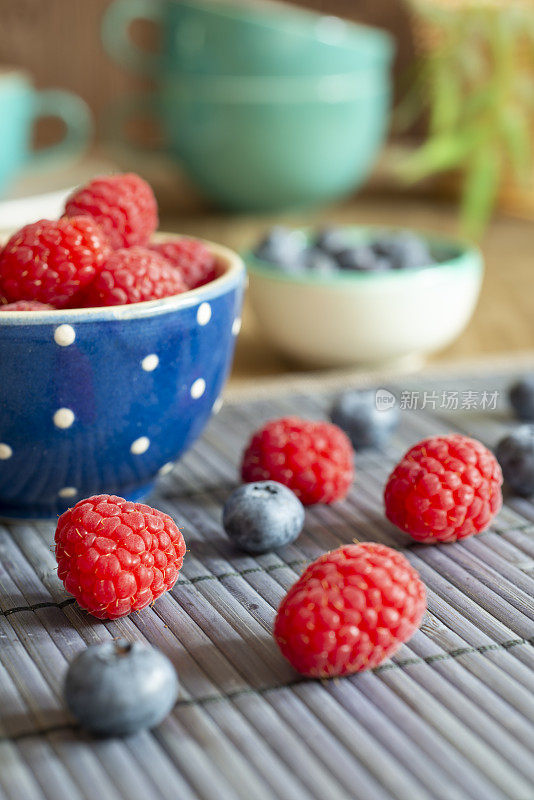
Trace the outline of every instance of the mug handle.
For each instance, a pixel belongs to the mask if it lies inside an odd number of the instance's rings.
[[[134,95],[123,97],[108,108],[104,119],[103,128],[104,139],[112,147],[116,147],[122,156],[126,153],[133,161],[136,157],[153,160],[160,160],[167,157],[163,134],[159,145],[145,145],[132,141],[128,136],[125,130],[126,125],[130,120],[149,118],[156,121],[161,129],[160,118],[161,114],[159,101],[154,96],[146,94],[144,95]]]
[[[93,130],[92,114],[87,104],[77,95],[68,91],[57,89],[48,89],[35,92],[34,101],[34,120],[40,117],[49,116],[56,117],[62,120],[66,128],[65,136],[58,142],[35,151],[31,155],[31,168],[40,168],[55,160],[75,160],[87,150]]]
[[[159,0],[114,0],[106,10],[102,19],[101,34],[103,45],[109,56],[120,65],[137,72],[154,75],[157,71],[160,63],[160,56],[138,47],[132,40],[129,34],[129,26],[135,19],[147,19],[156,23],[161,23],[161,11],[163,3]]]

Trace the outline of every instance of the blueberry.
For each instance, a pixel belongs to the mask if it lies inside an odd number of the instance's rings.
[[[419,268],[431,265],[434,260],[424,239],[408,231],[403,231],[398,233],[385,234],[373,242],[372,247],[375,254],[389,260],[391,268],[396,269]]]
[[[534,374],[526,376],[519,380],[510,387],[509,394],[510,403],[516,415],[520,420],[528,422],[534,421]]]
[[[299,231],[292,231],[281,226],[277,226],[270,229],[253,251],[256,258],[270,263],[288,272],[301,272],[305,270],[304,253],[306,245],[306,237]]]
[[[338,271],[338,265],[335,259],[330,255],[316,247],[309,247],[304,253],[304,262],[307,269],[314,274],[325,275],[329,275],[337,271]]]
[[[528,496],[534,494],[534,425],[522,425],[499,442],[496,449],[496,457],[500,464],[505,479],[512,489],[520,495]]]
[[[358,391],[351,390],[341,395],[332,407],[330,415],[332,422],[344,430],[349,437],[355,449],[359,450],[384,446],[398,425],[399,417],[399,411],[397,406],[393,405],[385,410],[378,410],[376,400],[376,392],[372,390]]]
[[[174,668],[168,658],[156,649],[137,642],[129,642],[122,639],[89,647],[78,655],[69,666],[65,683],[65,697],[68,708],[85,729],[102,736],[120,736],[132,734],[139,730],[153,727],[163,720],[172,709],[178,695],[178,679]]]
[[[326,228],[318,232],[315,241],[315,246],[329,255],[336,257],[342,251],[348,248],[350,245],[345,232],[343,229],[335,228]]]
[[[223,509],[223,526],[230,539],[241,549],[250,553],[262,553],[279,548],[295,540],[301,531],[304,523],[304,509],[302,503],[290,489],[274,480],[245,484],[236,489],[228,498]]]
[[[376,256],[372,249],[366,245],[359,245],[345,249],[338,254],[337,259],[339,265],[343,270],[364,271],[375,271],[378,267],[378,261]]]

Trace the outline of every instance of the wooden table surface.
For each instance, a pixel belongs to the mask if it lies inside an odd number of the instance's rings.
[[[432,361],[474,358],[481,356],[534,349],[534,223],[500,216],[492,224],[481,243],[486,263],[486,272],[480,300],[472,321],[461,337],[448,348],[432,357]],[[168,212],[162,214],[161,225],[163,229],[183,232],[217,241],[239,250],[255,242],[264,230],[274,223],[288,225],[337,223],[401,225],[451,234],[456,232],[457,219],[454,209],[449,205],[434,201],[393,196],[361,196],[349,203],[311,214],[294,214],[282,217],[232,217],[221,215],[177,215]],[[238,387],[260,377],[281,377],[294,374],[297,368],[277,353],[263,337],[249,306],[245,303],[242,332],[239,338],[230,386]]]

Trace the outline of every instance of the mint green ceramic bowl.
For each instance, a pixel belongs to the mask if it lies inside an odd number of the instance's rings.
[[[324,276],[307,273],[287,275],[273,265],[259,260],[250,253],[244,254],[249,276],[249,297],[264,335],[281,352],[306,366],[335,367],[358,365],[369,367],[418,366],[427,354],[443,349],[458,337],[468,323],[476,306],[483,275],[483,259],[478,248],[458,240],[435,235],[418,233],[429,241],[431,251],[439,263],[422,269],[395,270],[372,273],[342,271]],[[351,227],[346,232],[355,242],[368,240],[377,228]]]
[[[391,62],[393,48],[391,37],[381,30],[348,22],[335,17],[319,14],[286,4],[269,2],[234,2],[228,0],[114,0],[103,17],[102,36],[104,45],[112,58],[131,69],[157,77],[188,74],[272,76],[331,74]],[[144,51],[135,45],[129,34],[131,22],[139,18],[153,20],[161,29],[161,50],[155,54]]]
[[[112,111],[115,121],[110,121],[111,135],[123,158],[128,146],[124,123],[128,117],[149,115],[159,121],[163,131],[163,151],[182,166],[199,189],[216,204],[234,211],[276,211],[298,207],[307,207],[331,201],[359,187],[368,175],[384,142],[389,120],[390,88],[387,75],[364,69],[354,73],[321,77],[266,78],[213,78],[191,77],[179,81],[170,78],[162,82],[157,97],[138,98],[128,103],[121,112],[117,107]],[[131,153],[132,163],[138,163],[139,153]]]

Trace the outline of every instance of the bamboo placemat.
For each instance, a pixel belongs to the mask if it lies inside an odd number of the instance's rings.
[[[478,370],[467,373],[396,379],[387,385],[397,394],[419,392],[417,409],[403,410],[400,429],[385,452],[358,455],[356,481],[347,500],[334,506],[308,508],[304,532],[291,547],[255,558],[232,549],[220,526],[221,504],[236,483],[240,453],[251,431],[266,419],[291,412],[315,418],[324,416],[333,395],[317,386],[299,394],[267,394],[261,401],[230,401],[211,422],[203,438],[161,482],[151,501],[181,523],[189,549],[176,587],[145,611],[114,622],[99,622],[80,610],[58,581],[52,545],[53,523],[19,523],[0,526],[0,797],[16,800],[144,800],[162,798],[219,800],[530,800],[534,797],[534,503],[511,496],[489,531],[457,545],[417,546],[383,518],[382,489],[389,471],[408,446],[428,434],[453,430],[468,432],[491,446],[513,424],[504,405],[504,389],[511,375]],[[354,538],[380,541],[403,550],[428,586],[429,609],[420,631],[392,659],[372,671],[341,680],[313,681],[300,678],[280,655],[270,633],[275,610],[282,596],[311,558]],[[146,641],[163,650],[176,666],[182,689],[174,711],[158,729],[123,740],[96,740],[83,733],[67,713],[62,698],[62,681],[68,662],[86,645],[119,636]],[[498,393],[497,409],[463,408],[465,393],[476,393],[480,404],[483,392]],[[441,408],[441,392],[458,392],[459,410]],[[436,393],[436,409],[427,399]]]

